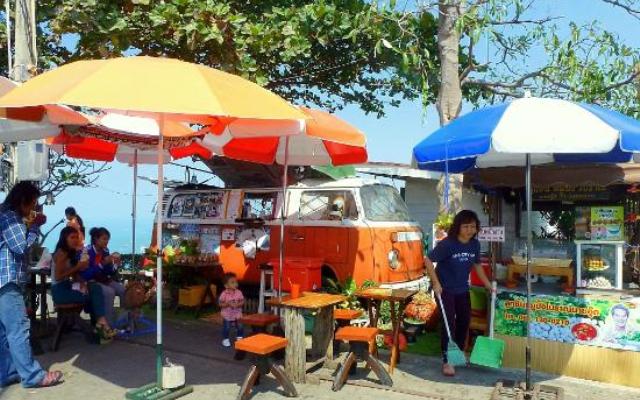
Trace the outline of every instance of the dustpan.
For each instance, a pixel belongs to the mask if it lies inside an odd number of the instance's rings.
[[[465,355],[453,340],[451,334],[446,313],[440,295],[437,295],[444,320],[445,325],[448,337],[447,358],[448,364],[455,366],[464,366],[468,363]]]
[[[481,336],[477,337],[470,359],[471,364],[492,368],[501,368],[502,364],[505,345],[504,341],[499,339],[494,339],[494,321],[496,297],[496,282],[494,281],[492,285],[491,300],[491,309],[490,322],[489,337]]]

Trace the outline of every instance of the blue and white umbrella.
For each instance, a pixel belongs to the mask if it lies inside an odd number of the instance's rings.
[[[464,115],[432,133],[413,148],[413,155],[420,169],[460,173],[475,168],[526,166],[527,240],[527,317],[531,322],[531,251],[532,247],[531,216],[532,201],[531,186],[531,165],[562,163],[622,163],[632,161],[635,152],[640,152],[640,122],[622,114],[596,105],[576,103],[564,100],[526,97],[508,103],[487,107]],[[527,328],[526,361],[526,389],[531,389],[531,339]]]
[[[428,136],[414,148],[414,156],[420,168],[424,169],[460,173],[476,167],[482,168],[526,165],[526,154],[530,154],[532,165],[552,163],[621,163],[630,161],[634,152],[640,152],[640,123],[636,120],[617,112],[605,109],[596,105],[576,103],[564,100],[539,98],[522,98],[508,103],[487,107],[462,116]]]

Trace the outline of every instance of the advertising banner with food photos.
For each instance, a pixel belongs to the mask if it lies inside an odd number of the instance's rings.
[[[581,298],[566,296],[532,295],[532,311],[531,336],[537,339],[636,351],[640,351],[640,298],[618,301],[599,299]],[[526,295],[512,292],[502,292],[497,295],[495,322],[495,333],[500,335],[519,336],[526,336]]]

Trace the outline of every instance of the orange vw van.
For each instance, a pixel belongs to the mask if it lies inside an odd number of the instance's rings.
[[[390,287],[421,287],[427,284],[424,267],[422,232],[418,223],[412,220],[404,202],[396,189],[392,186],[358,178],[333,181],[305,180],[289,187],[285,224],[285,257],[313,259],[320,264],[322,277],[343,280],[352,276],[359,285],[368,279]],[[259,265],[277,259],[279,255],[280,221],[282,190],[278,188],[212,189],[202,190],[172,189],[165,194],[163,246],[171,245],[176,246],[182,241],[192,239],[198,242],[200,253],[213,253],[217,255],[225,272],[234,272],[242,283],[257,284],[260,278]]]

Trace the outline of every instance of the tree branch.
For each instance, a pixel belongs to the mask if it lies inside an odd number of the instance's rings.
[[[522,87],[525,81],[529,80],[529,79],[541,76],[543,72],[548,68],[546,66],[545,68],[535,71],[529,73],[522,76],[518,79],[512,82],[493,82],[480,79],[466,79],[462,84],[475,85],[487,88],[496,88],[513,89]]]
[[[539,25],[541,24],[545,24],[552,21],[562,19],[562,17],[549,17],[541,19],[533,20],[522,20],[517,17],[511,20],[501,21],[489,21],[488,23],[489,25],[498,26],[516,25],[533,24]]]
[[[622,9],[632,16],[637,19],[640,19],[640,9],[633,8],[629,3],[630,2],[625,2],[618,0],[601,0],[604,2],[614,6]]]

